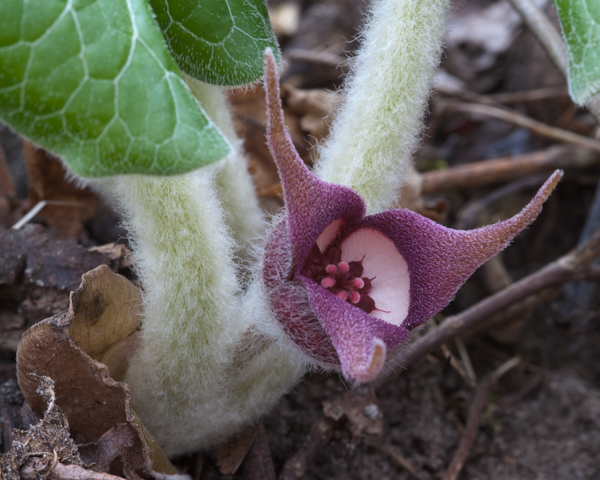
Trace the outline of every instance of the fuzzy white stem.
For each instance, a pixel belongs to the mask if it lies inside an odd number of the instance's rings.
[[[249,172],[242,141],[237,135],[232,120],[231,109],[223,88],[201,82],[189,76],[183,75],[191,91],[198,100],[207,114],[233,146],[235,152],[221,164],[216,175],[216,182],[218,189],[218,194],[226,214],[225,220],[242,249],[242,254],[247,247],[249,241],[255,238],[264,231],[264,215],[259,205],[252,179]]]
[[[185,175],[166,178],[128,176],[105,180],[102,185],[117,197],[134,245],[136,267],[143,285],[144,315],[139,347],[131,359],[125,381],[130,387],[133,407],[168,455],[176,455],[208,447],[225,439],[266,412],[300,377],[305,370],[304,358],[291,347],[264,303],[264,298],[253,289],[243,300],[236,278],[233,252],[234,244],[224,223],[222,208],[216,194],[210,169],[202,169]]]
[[[393,207],[422,130],[422,119],[430,90],[431,79],[439,63],[444,27],[449,0],[377,0],[372,7],[368,24],[363,34],[363,44],[355,62],[355,69],[346,86],[346,102],[333,123],[330,139],[322,149],[316,171],[318,176],[327,181],[350,186],[365,198],[369,214]]]

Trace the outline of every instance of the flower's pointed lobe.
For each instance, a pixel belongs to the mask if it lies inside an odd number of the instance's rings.
[[[379,373],[385,363],[387,344],[398,344],[405,341],[410,332],[405,328],[392,325],[377,319],[333,295],[313,281],[306,278],[301,278],[306,288],[311,306],[323,327],[330,337],[339,358],[344,376],[348,379],[358,384],[373,380]]]
[[[281,103],[276,63],[272,52],[268,49],[265,54],[265,78],[264,83],[266,92],[268,120],[267,137],[270,150],[278,169],[283,189],[289,235],[291,240],[294,266],[296,273],[301,269],[314,243],[329,224],[338,219],[352,223],[361,219],[366,211],[363,199],[354,191],[346,187],[325,182],[317,178],[307,167],[299,156],[284,123],[284,118]]]
[[[515,236],[530,224],[538,216],[544,203],[562,176],[562,171],[556,171],[541,188],[533,199],[520,213],[505,221],[479,229],[467,231],[449,229],[408,210],[392,210],[365,218],[360,224],[359,229],[370,228],[381,232],[394,243],[398,251],[407,262],[410,278],[410,285],[408,314],[401,324],[409,330],[421,324],[448,304],[459,288],[479,266],[505,248]],[[389,348],[395,346],[386,341]],[[351,238],[352,232],[344,238]]]

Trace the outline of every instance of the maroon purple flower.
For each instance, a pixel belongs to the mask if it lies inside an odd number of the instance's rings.
[[[284,123],[275,61],[271,53],[266,53],[265,85],[269,123],[267,135],[269,148],[279,169],[287,215],[274,225],[266,243],[263,264],[263,277],[271,307],[286,332],[296,344],[318,364],[327,368],[341,368],[345,377],[357,383],[369,382],[379,373],[385,361],[386,351],[405,341],[411,331],[447,305],[458,289],[480,265],[506,247],[511,240],[537,217],[545,201],[561,177],[563,172],[556,171],[542,187],[532,201],[517,215],[506,221],[472,231],[451,230],[409,210],[396,209],[368,216],[361,196],[350,188],[321,181],[304,164],[294,147]]]

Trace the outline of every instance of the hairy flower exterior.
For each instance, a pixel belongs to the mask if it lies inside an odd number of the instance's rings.
[[[319,180],[302,162],[284,125],[275,60],[267,51],[265,81],[269,122],[267,135],[270,149],[278,168],[284,192],[286,215],[272,230],[266,244],[263,265],[263,280],[275,315],[294,342],[318,364],[328,368],[340,368],[347,379],[359,383],[370,381],[379,373],[385,361],[386,351],[405,341],[410,332],[448,304],[458,289],[480,265],[506,247],[511,240],[537,217],[545,201],[561,177],[563,172],[555,172],[526,207],[517,215],[506,221],[472,231],[451,230],[408,210],[396,209],[365,217],[366,206],[361,196],[349,188]]]

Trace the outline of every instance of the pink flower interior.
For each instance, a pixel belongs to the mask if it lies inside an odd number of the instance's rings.
[[[363,276],[371,279],[372,289],[369,294],[375,303],[376,309],[369,314],[392,325],[401,326],[408,315],[410,299],[410,278],[407,262],[397,249],[393,242],[379,231],[365,228],[357,230],[344,238],[340,244],[342,255],[342,261],[349,262],[363,259]]]

